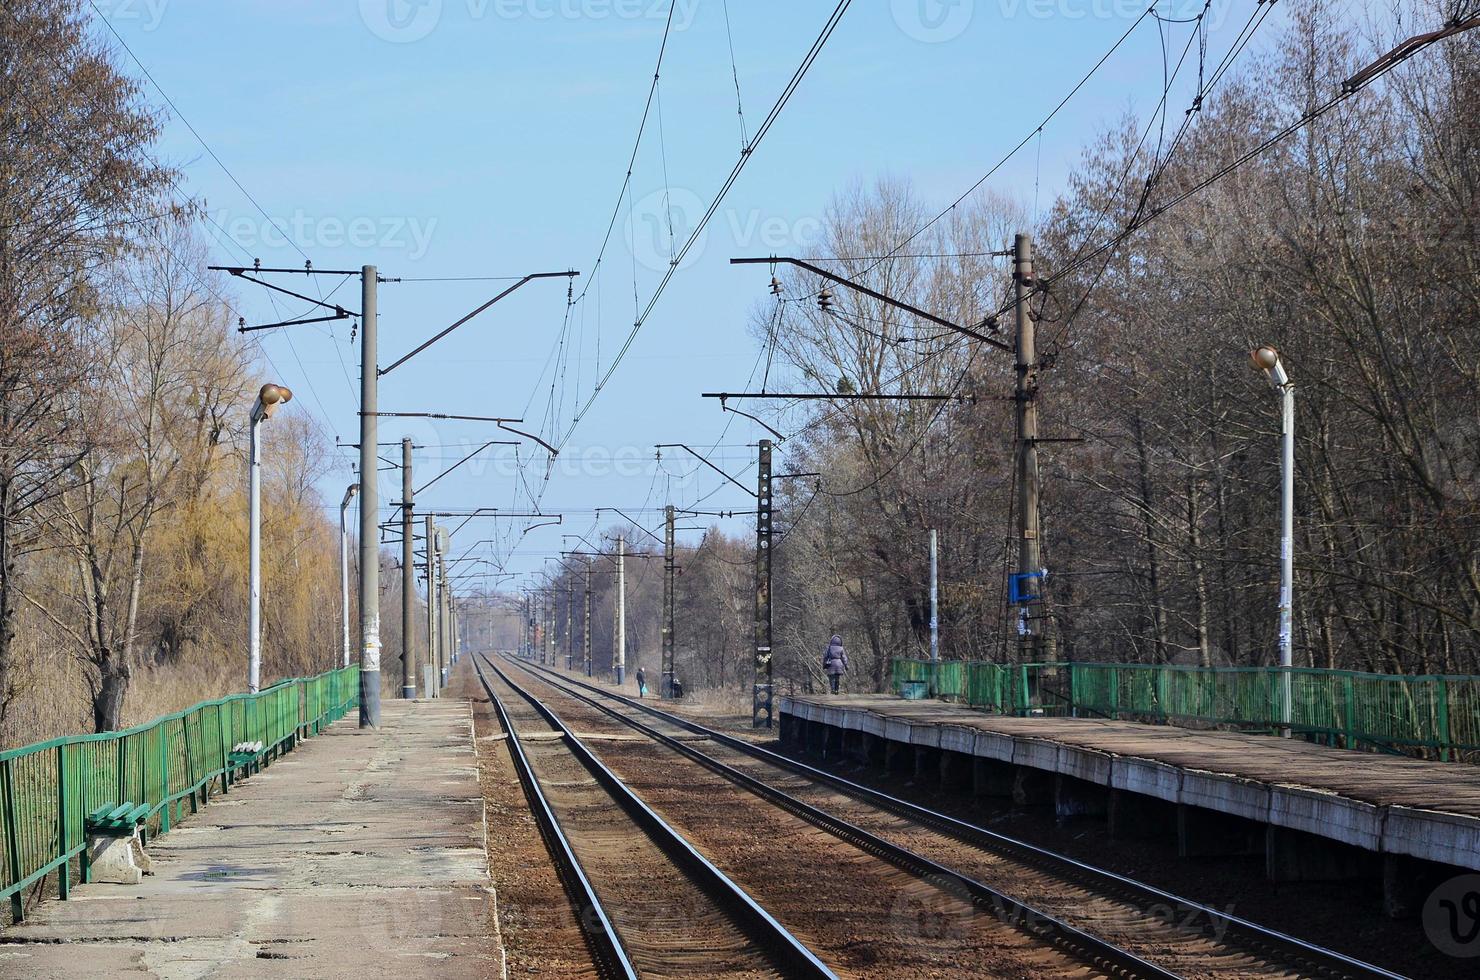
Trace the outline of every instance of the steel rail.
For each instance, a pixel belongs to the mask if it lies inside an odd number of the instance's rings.
[[[1097,889],[1124,896],[1141,905],[1168,907],[1208,917],[1207,933],[1236,934],[1252,952],[1276,951],[1323,977],[1349,977],[1353,980],[1407,980],[1405,976],[1135,880],[932,810],[816,768],[750,742],[540,666],[539,672],[598,694],[751,757],[825,785],[901,817],[926,825],[963,843],[1068,877]],[[582,697],[618,719],[627,717]]]
[[[1037,940],[1113,977],[1181,980],[1178,976],[1129,952],[985,884],[802,801],[671,736],[650,727],[575,691],[557,687],[569,696],[590,705],[781,808],[973,906]],[[609,695],[635,707],[642,707],[619,695]],[[716,735],[707,731],[698,734]]]
[[[517,732],[501,700],[488,682],[475,657],[473,666],[506,734],[512,759],[557,872],[565,887],[599,974],[604,977],[636,980],[638,976],[600,899],[580,864],[534,773],[533,767],[525,754]]]
[[[529,692],[524,690],[487,657],[483,661],[512,689],[522,697],[561,735],[565,744],[615,800],[672,860],[723,909],[732,916],[745,932],[772,958],[788,977],[837,979],[836,974],[741,888],[705,857],[639,797],[580,740],[554,711]],[[492,698],[494,694],[479,669],[479,676]]]

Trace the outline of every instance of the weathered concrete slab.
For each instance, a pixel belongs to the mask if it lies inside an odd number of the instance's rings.
[[[1316,835],[1369,850],[1480,870],[1480,766],[1442,763],[1332,749],[1298,740],[1096,719],[1001,716],[938,701],[908,701],[888,695],[844,695],[833,697],[781,697],[780,714],[824,722],[846,712],[848,726],[882,733],[886,739],[918,745],[938,745],[1040,771]],[[969,748],[962,729],[976,732]]]
[[[939,744],[942,749],[969,755],[973,753],[975,737],[975,731],[965,726],[947,724],[940,727]]]
[[[484,818],[468,703],[450,700],[385,703],[382,731],[361,733],[347,718],[248,780],[149,846],[155,873],[136,886],[92,884],[74,887],[71,900],[46,902],[0,937],[0,976],[75,980],[78,976],[199,977],[503,977],[504,968],[493,893],[487,879]]]

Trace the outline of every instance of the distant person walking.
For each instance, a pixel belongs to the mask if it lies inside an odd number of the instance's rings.
[[[639,667],[636,672],[636,681],[639,697],[642,698],[646,696],[646,687],[645,672],[643,668]]]
[[[823,656],[823,668],[829,679],[830,690],[833,695],[838,694],[841,678],[848,668],[848,660],[841,636],[836,634],[831,637]]]

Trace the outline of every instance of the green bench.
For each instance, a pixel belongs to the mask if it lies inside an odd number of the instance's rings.
[[[82,881],[137,885],[145,874],[151,873],[151,862],[144,850],[147,828],[146,822],[151,811],[150,805],[126,802],[116,805],[103,805],[84,817],[84,829],[87,836],[87,845],[83,855]]]
[[[147,804],[135,804],[129,801],[115,806],[105,805],[95,810],[84,819],[84,830],[88,835],[115,837],[132,837],[148,815],[151,807]]]
[[[227,757],[228,768],[233,771],[244,770],[249,774],[254,771],[260,771],[262,761],[266,753],[265,745],[261,742],[240,742],[233,746]]]

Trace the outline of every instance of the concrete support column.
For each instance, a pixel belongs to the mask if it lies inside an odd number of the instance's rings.
[[[1177,804],[1178,853],[1181,858],[1261,855],[1264,851],[1263,825],[1242,818],[1195,806]]]
[[[940,749],[926,746],[915,746],[914,757],[913,776],[915,780],[926,779],[937,779],[940,771]]]
[[[832,760],[842,758],[845,754],[843,746],[846,738],[846,729],[829,725],[824,728],[824,734],[821,747],[822,755],[825,760]]]
[[[939,772],[941,789],[950,792],[972,792],[974,779],[973,774],[972,757],[956,751],[941,750],[939,761]]]
[[[1392,919],[1413,919],[1422,914],[1426,901],[1435,888],[1456,875],[1467,873],[1459,869],[1402,855],[1388,854],[1382,856],[1383,905],[1385,914]]]
[[[1315,835],[1267,824],[1265,830],[1266,876],[1274,882],[1323,881],[1345,881],[1377,876],[1382,873],[1379,856],[1355,847]]]
[[[1015,774],[1010,764],[996,760],[977,757],[973,757],[973,794],[979,797],[1008,798],[1012,796]]]
[[[826,741],[828,736],[828,726],[824,723],[815,720],[808,723],[807,750],[820,755],[824,754]]]
[[[795,741],[795,732],[798,720],[794,715],[784,713],[779,716],[779,740],[784,745],[792,745]]]
[[[1056,820],[1061,823],[1075,819],[1087,817],[1098,818],[1107,816],[1109,801],[1108,787],[1057,773],[1054,779],[1054,800]]]
[[[1126,840],[1148,839],[1177,833],[1176,805],[1155,797],[1120,789],[1110,789],[1107,811],[1110,835],[1113,839]]]
[[[1017,766],[1015,769],[1012,796],[1014,805],[1020,807],[1031,807],[1052,805],[1054,801],[1054,776],[1046,771],[1026,766]]]

